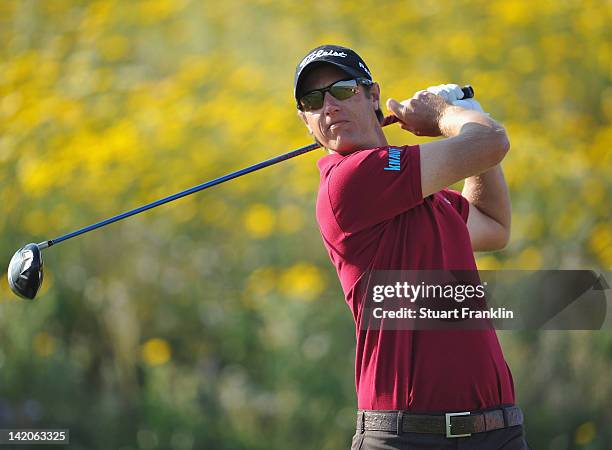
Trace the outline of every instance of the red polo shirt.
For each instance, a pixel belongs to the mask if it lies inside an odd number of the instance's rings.
[[[494,330],[361,330],[363,298],[358,293],[360,277],[368,270],[414,270],[418,269],[475,270],[476,266],[466,224],[470,205],[459,193],[446,189],[426,198],[422,198],[419,145],[402,147],[383,147],[360,151],[345,156],[330,154],[317,161],[321,176],[316,211],[322,237],[332,262],[336,268],[346,300],[356,323],[356,353],[355,376],[359,410],[408,410],[416,412],[443,412],[476,410],[515,402],[513,381]]]

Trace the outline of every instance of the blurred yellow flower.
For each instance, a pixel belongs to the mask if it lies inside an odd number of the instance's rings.
[[[151,24],[158,22],[179,11],[184,8],[187,2],[186,0],[141,0],[138,5],[138,15],[143,22]]]
[[[499,260],[495,256],[491,255],[479,255],[476,259],[477,266],[478,270],[499,270],[502,266]]]
[[[273,210],[267,205],[258,203],[251,206],[244,215],[244,225],[247,232],[252,238],[264,238],[270,235],[274,229],[276,218]]]
[[[12,293],[8,284],[8,280],[7,277],[3,276],[4,277],[0,277],[0,293],[3,295],[0,295],[0,303],[4,303],[5,302],[18,300],[19,301]]]
[[[259,268],[252,272],[247,281],[246,288],[249,293],[259,295],[263,295],[269,293],[275,288],[277,277],[275,267],[265,266]]]
[[[0,114],[4,115],[5,118],[9,118],[18,112],[21,107],[23,103],[23,96],[18,92],[12,92],[5,96],[0,99]]]
[[[534,213],[526,213],[514,212],[512,216],[512,220],[511,241],[534,241],[540,239],[545,229],[543,218],[540,214]]]
[[[460,32],[455,32],[450,36],[446,37],[447,50],[449,51],[451,55],[460,55],[462,60],[467,64],[473,60],[476,55],[476,47],[472,44],[476,36],[472,36],[467,32],[462,31]]]
[[[291,176],[286,179],[288,185],[296,194],[303,195],[314,194],[318,188],[319,173],[315,162],[320,158],[326,154],[321,150],[315,150],[309,154],[301,156],[299,160],[291,167]]]
[[[22,187],[26,194],[36,198],[44,196],[46,191],[54,182],[53,171],[48,165],[45,165],[45,161],[33,156],[24,156],[19,162],[17,169],[18,179]]]
[[[246,282],[242,297],[245,305],[251,307],[255,307],[265,302],[266,295],[272,292],[276,288],[277,278],[275,267],[265,266],[257,269],[251,273]]]
[[[282,232],[290,234],[298,231],[303,228],[304,220],[304,216],[303,212],[299,207],[292,205],[286,205],[281,208],[278,215],[278,229]]]
[[[501,21],[501,25],[509,25],[513,26],[522,25],[532,20],[531,7],[532,3],[522,0],[506,0],[504,1],[490,2],[492,12],[497,16],[496,19]]]
[[[604,268],[608,269],[612,267],[612,230],[609,223],[601,223],[596,225],[592,231],[589,241],[590,248],[598,257]]]
[[[589,444],[595,438],[596,434],[596,428],[593,422],[585,422],[576,429],[575,436],[575,440],[576,444],[581,446]]]
[[[542,261],[542,257],[541,253],[539,249],[533,246],[529,246],[523,250],[520,254],[511,260],[506,266],[508,268],[520,270],[537,270],[541,268]]]
[[[203,199],[197,207],[200,211],[200,216],[203,222],[207,224],[213,224],[220,227],[229,225],[232,216],[229,210],[227,203],[213,196],[208,196],[207,198]]]
[[[33,343],[33,350],[39,355],[43,357],[47,357],[53,354],[55,347],[55,343],[54,338],[45,332],[40,332],[34,336]]]
[[[608,123],[612,122],[612,87],[607,87],[601,94],[601,108],[605,116],[608,121]]]
[[[180,206],[176,204],[176,207],[172,209],[172,216],[174,220],[178,223],[187,222],[193,219],[196,215],[198,210],[198,206],[192,197],[191,201],[187,201],[181,202]]]
[[[563,240],[567,240],[576,235],[579,225],[582,223],[585,212],[583,205],[575,203],[571,203],[562,211],[560,213],[552,228],[553,228],[554,235]]]
[[[170,346],[166,340],[159,338],[151,338],[142,347],[141,355],[144,362],[150,366],[158,366],[167,363],[171,357],[171,350]]]
[[[511,49],[509,56],[509,62],[512,67],[517,71],[521,73],[526,74],[533,72],[536,68],[536,60],[533,49],[528,46],[524,45]]]
[[[595,210],[601,208],[605,208],[609,210],[610,206],[606,198],[605,185],[603,181],[594,176],[590,176],[585,181],[581,193],[582,200],[591,208]]]
[[[323,291],[326,284],[321,270],[316,266],[306,263],[298,263],[284,271],[280,278],[279,287],[279,291],[285,295],[307,301],[316,299]]]
[[[113,35],[106,38],[100,40],[98,44],[103,57],[110,61],[115,61],[120,59],[126,55],[128,51],[129,47],[129,42],[127,38],[123,36],[119,35]]]

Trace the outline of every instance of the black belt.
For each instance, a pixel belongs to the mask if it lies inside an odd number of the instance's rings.
[[[357,431],[384,431],[397,433],[404,432],[439,434],[444,435],[449,438],[466,437],[474,433],[480,433],[519,425],[523,424],[523,413],[517,405],[495,409],[472,412],[457,412],[441,414],[416,414],[405,411],[387,411],[359,410],[357,417]]]

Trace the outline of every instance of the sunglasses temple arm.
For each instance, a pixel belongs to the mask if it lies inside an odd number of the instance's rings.
[[[462,88],[461,89],[464,95],[462,99],[473,98],[474,96],[474,91],[471,85],[467,85]],[[395,116],[391,115],[385,117],[381,125],[383,127],[390,125],[394,123],[399,122],[399,119]]]
[[[391,116],[386,116],[381,124],[381,127],[385,127],[394,123],[399,122],[399,120],[396,116],[390,115]]]

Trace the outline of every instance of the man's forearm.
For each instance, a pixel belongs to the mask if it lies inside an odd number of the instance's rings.
[[[511,204],[508,187],[505,180],[501,166],[498,164],[481,174],[466,178],[462,194],[472,205],[476,207],[483,213],[490,217],[504,227],[509,232],[511,224]]]
[[[470,203],[509,231],[511,222],[511,204],[507,186],[500,163],[498,163],[479,174],[466,178],[463,191],[463,195]],[[463,136],[467,139],[473,139],[470,125],[482,129],[489,129],[494,136],[499,135],[502,141],[507,141],[504,127],[486,115],[476,111],[472,111],[454,107],[448,109],[439,121],[441,131],[447,136]],[[486,146],[488,142],[481,143]]]
[[[443,136],[450,137],[456,136],[467,131],[465,127],[470,124],[477,124],[479,129],[489,129],[505,137],[505,131],[503,126],[485,114],[478,111],[470,110],[457,106],[449,106],[440,116],[438,122],[440,130]]]
[[[438,122],[440,130],[444,136],[448,137],[458,144],[455,153],[459,160],[459,164],[466,163],[472,161],[471,167],[475,170],[467,174],[484,173],[499,164],[504,157],[509,148],[509,141],[504,127],[487,115],[477,111],[452,106],[447,108],[440,117]]]

